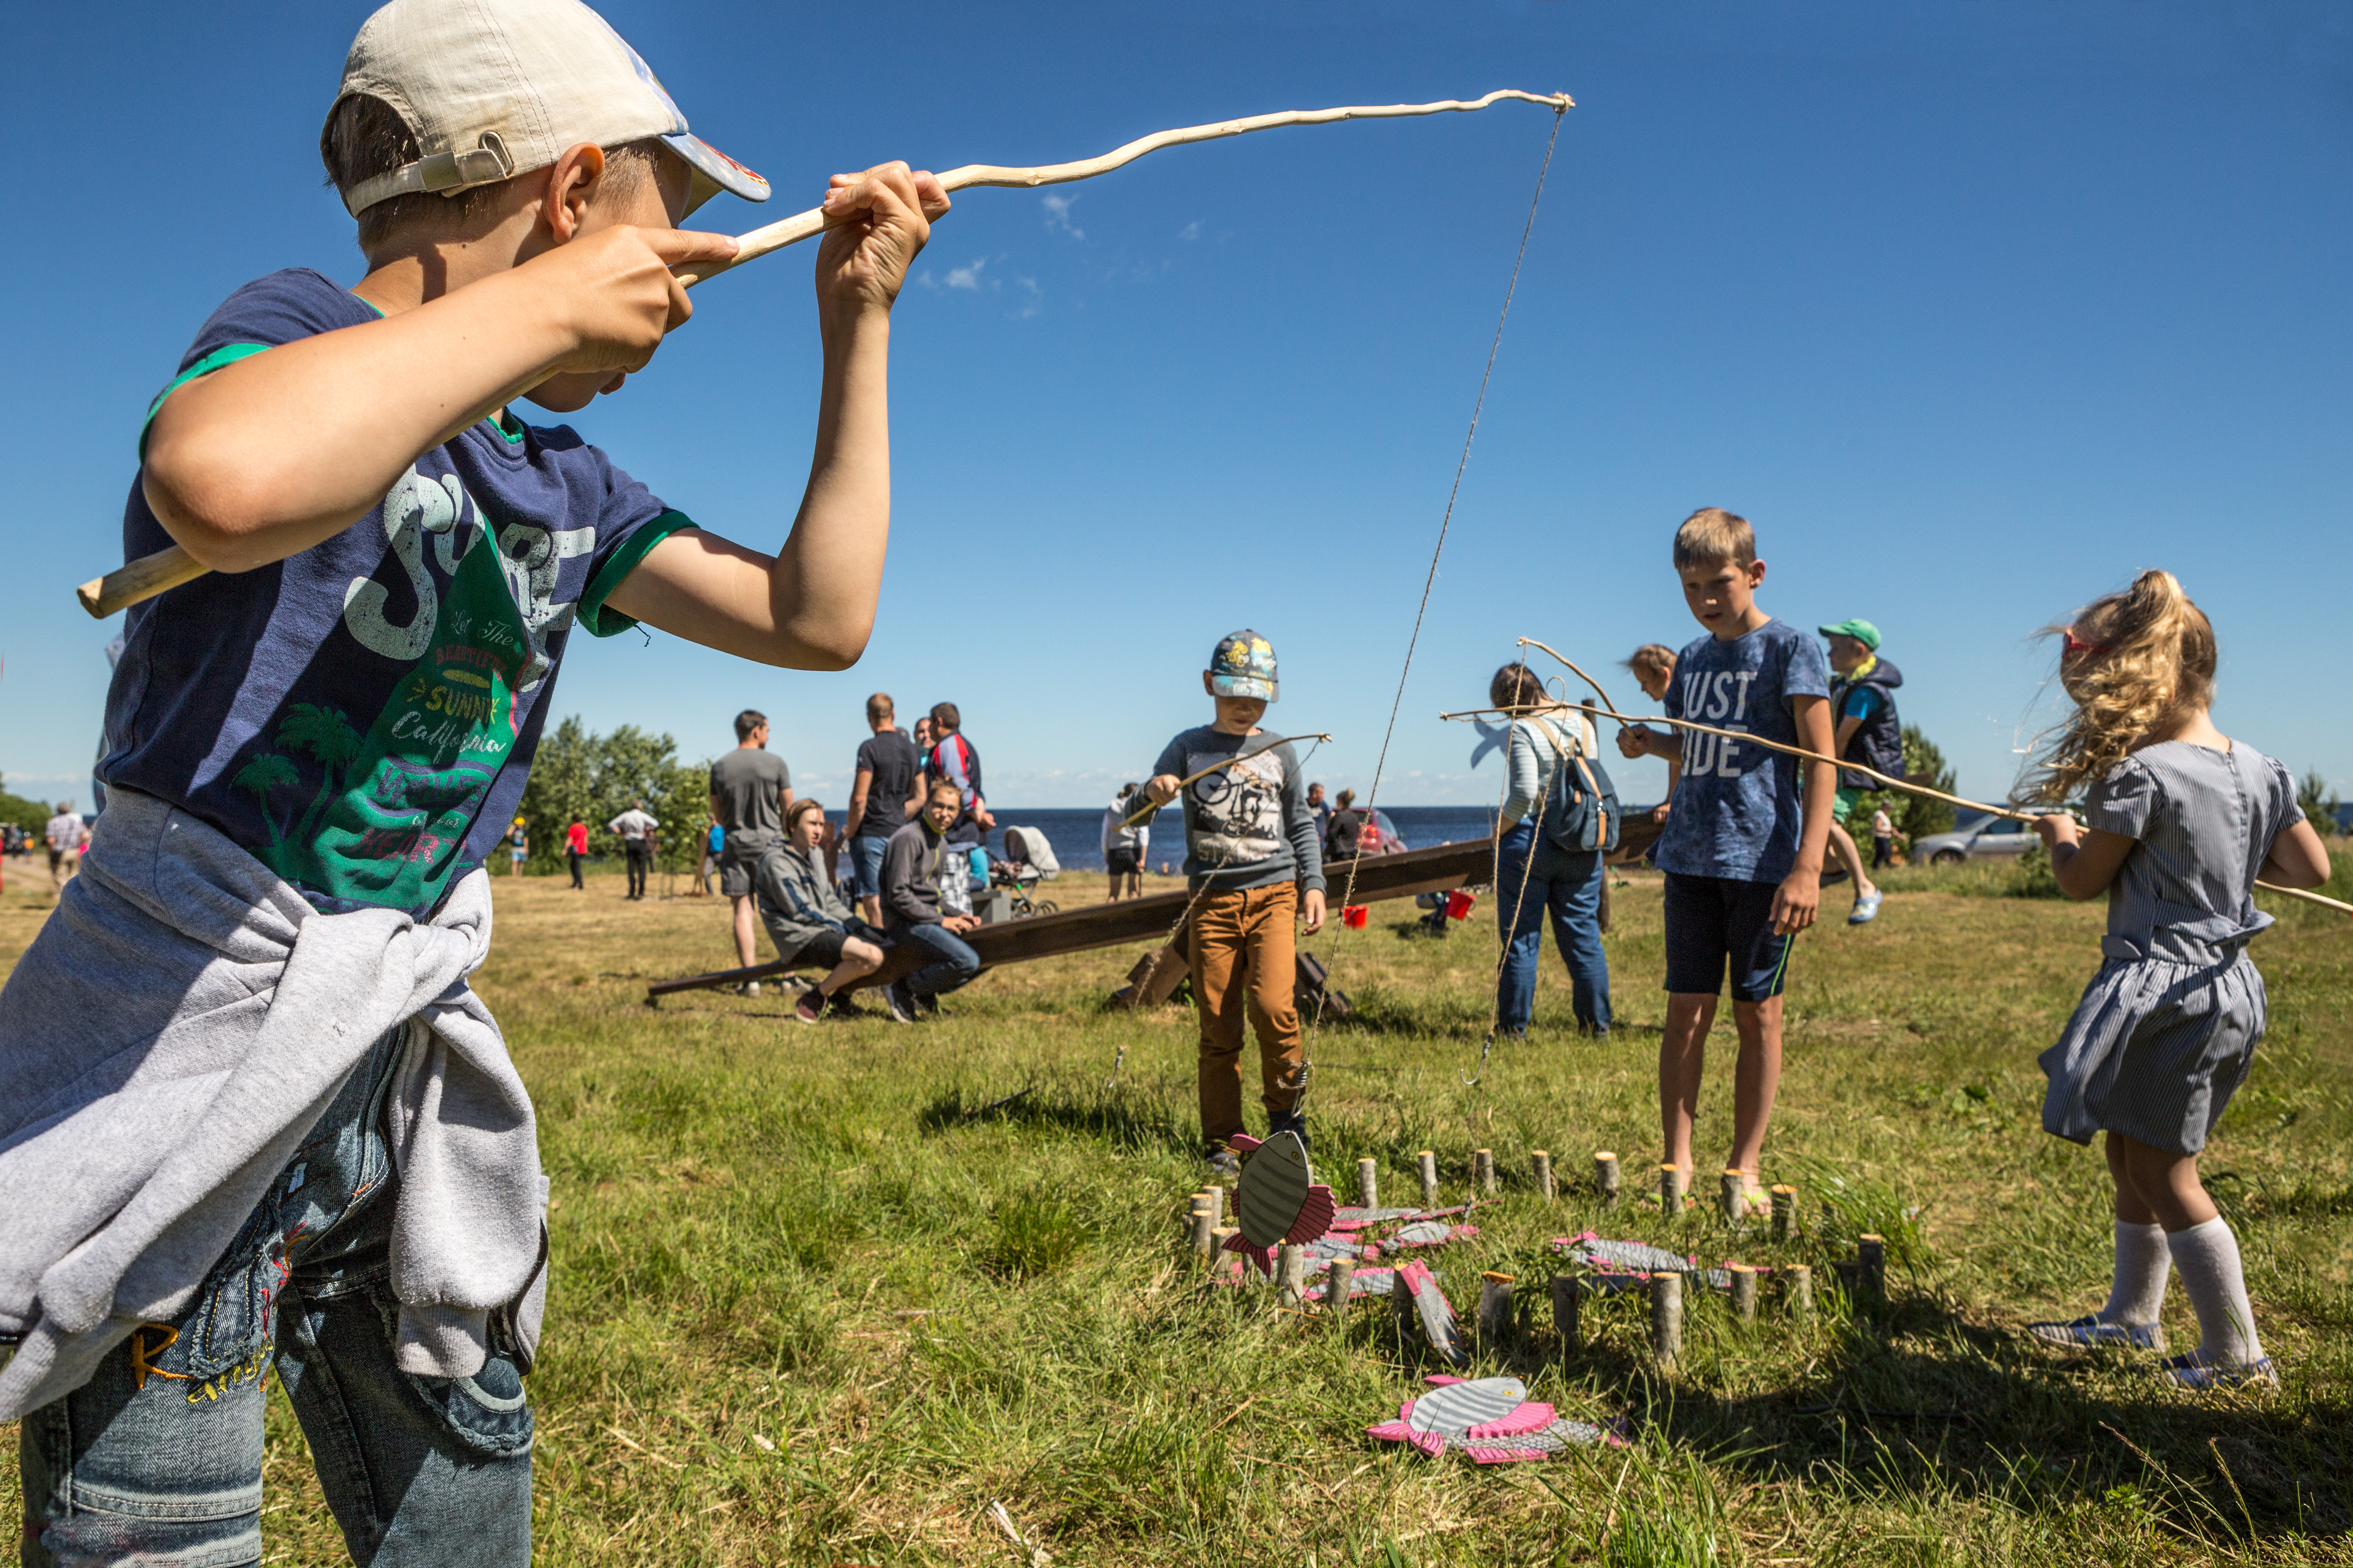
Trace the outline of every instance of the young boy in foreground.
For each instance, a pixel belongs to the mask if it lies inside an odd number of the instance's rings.
[[[1793,936],[1814,922],[1835,781],[1835,769],[1709,733],[1683,730],[1672,737],[1636,725],[1620,732],[1626,755],[1660,754],[1670,758],[1672,807],[1655,855],[1665,878],[1664,910],[1669,1008],[1659,1063],[1665,1162],[1689,1173],[1707,1037],[1729,963],[1738,1047],[1732,1155],[1725,1168],[1740,1170],[1749,1202],[1770,1206],[1759,1179],[1761,1152],[1779,1078],[1783,989]],[[1679,653],[1664,703],[1668,715],[1830,754],[1827,670],[1814,639],[1765,614],[1754,597],[1767,573],[1746,520],[1713,507],[1694,513],[1676,531],[1672,556],[1687,605],[1708,634]]]
[[[0,1419],[21,1418],[26,1562],[256,1562],[260,1552],[263,1397],[271,1349],[348,1545],[360,1561],[522,1566],[529,1560],[533,1419],[523,1390],[545,1292],[544,1198],[531,1106],[488,1010],[466,985],[490,940],[487,858],[517,807],[572,628],[607,637],[640,621],[768,665],[839,669],[859,658],[872,625],[889,521],[886,360],[890,308],[945,199],[934,179],[895,163],[833,180],[816,275],[824,374],[808,490],[774,556],[701,531],[566,427],[526,427],[513,400],[569,413],[619,387],[690,314],[673,264],[724,261],[734,242],[676,228],[698,200],[722,189],[764,200],[766,183],[701,142],[641,59],[577,0],[394,0],[363,26],[322,136],[322,157],[357,225],[367,275],[349,292],[307,268],[275,272],[237,290],[205,325],[149,413],[122,531],[127,559],[177,542],[213,572],[132,610],[106,717],[109,804],[93,858],[0,994],[0,1334],[16,1351],[0,1373]]]
[[[1271,1131],[1308,1135],[1300,1103],[1303,1051],[1297,1007],[1293,922],[1313,935],[1325,919],[1325,886],[1314,815],[1304,802],[1298,759],[1288,741],[1269,746],[1256,725],[1279,691],[1275,654],[1268,641],[1247,628],[1220,640],[1201,679],[1217,710],[1213,723],[1177,733],[1159,756],[1142,795],[1155,808],[1175,799],[1186,776],[1215,768],[1184,787],[1187,879],[1192,896],[1188,947],[1199,1026],[1198,1089],[1205,1152],[1212,1175],[1234,1175],[1240,1163],[1226,1142],[1244,1131],[1240,1063],[1245,1016],[1260,1041],[1262,1099]]]

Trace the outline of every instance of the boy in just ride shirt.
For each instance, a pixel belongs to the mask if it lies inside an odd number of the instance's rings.
[[[1769,1207],[1757,1170],[1779,1075],[1783,990],[1790,943],[1816,917],[1836,771],[1719,734],[1681,730],[1672,737],[1634,725],[1620,732],[1623,752],[1670,757],[1672,809],[1655,852],[1665,879],[1668,1015],[1660,1063],[1664,1161],[1689,1173],[1706,1041],[1729,962],[1737,1034],[1733,1152],[1725,1169],[1738,1169],[1748,1203]],[[1664,702],[1667,715],[1830,754],[1827,670],[1815,640],[1767,615],[1754,599],[1767,572],[1746,520],[1713,507],[1694,513],[1677,531],[1672,553],[1687,605],[1708,633],[1679,653]]]
[[[607,637],[641,621],[764,664],[839,669],[858,658],[871,627],[888,530],[887,342],[890,308],[945,195],[901,163],[834,178],[816,275],[825,371],[808,492],[775,556],[702,531],[565,426],[525,426],[516,398],[564,414],[619,388],[690,312],[674,265],[707,273],[735,254],[731,238],[677,230],[696,202],[721,190],[765,200],[766,183],[699,141],[641,58],[578,0],[394,0],[362,27],[322,136],[322,156],[357,226],[368,272],[350,291],[305,268],[272,273],[236,291],[203,327],[147,416],[122,533],[128,559],[178,543],[212,572],[132,610],[107,711],[100,873],[79,879],[0,994],[0,1188],[21,1197],[0,1207],[0,1420],[22,1417],[26,1561],[257,1561],[265,1373],[272,1352],[348,1542],[362,1560],[523,1565],[529,1556],[532,1416],[523,1392],[544,1290],[543,1194],[531,1108],[489,1012],[465,984],[490,939],[485,859],[514,815],[572,629]]]

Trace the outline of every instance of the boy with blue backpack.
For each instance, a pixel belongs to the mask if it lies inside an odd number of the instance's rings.
[[[1608,966],[1601,942],[1601,913],[1605,885],[1604,855],[1618,843],[1619,810],[1614,788],[1595,757],[1595,733],[1590,719],[1549,696],[1534,671],[1517,661],[1498,670],[1491,683],[1491,702],[1512,714],[1506,735],[1507,791],[1498,821],[1497,915],[1505,951],[1497,981],[1496,1032],[1504,1037],[1523,1037],[1532,1018],[1543,920],[1549,914],[1557,947],[1571,978],[1573,1016],[1579,1033],[1606,1034],[1611,1026]]]

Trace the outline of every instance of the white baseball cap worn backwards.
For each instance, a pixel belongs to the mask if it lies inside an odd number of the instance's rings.
[[[566,149],[585,142],[608,148],[656,136],[691,166],[690,211],[723,189],[754,202],[767,200],[771,188],[764,178],[690,133],[687,120],[643,59],[594,11],[578,0],[394,0],[371,15],[350,48],[335,102],[357,94],[379,98],[399,115],[417,139],[424,156],[394,172],[363,180],[341,194],[352,216],[396,195],[426,190],[448,195],[554,164]]]

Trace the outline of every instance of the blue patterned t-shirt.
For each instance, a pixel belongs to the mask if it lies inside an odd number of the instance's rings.
[[[575,622],[601,637],[633,626],[605,600],[659,540],[691,525],[568,428],[502,427],[486,420],[420,457],[375,509],[339,534],[290,558],[247,573],[206,574],[132,608],[108,700],[102,783],[152,795],[207,822],[259,858],[324,912],[378,906],[428,916],[454,879],[489,857],[517,812],[561,658]],[[172,385],[285,342],[377,320],[375,309],[315,271],[289,268],[238,289],[201,329]],[[133,479],[122,524],[126,561],[172,543]]]
[[[1799,845],[1801,806],[1799,759],[1761,747],[1699,731],[1680,731],[1681,767],[1669,817],[1655,855],[1661,869],[1677,874],[1777,884],[1789,873]],[[1663,709],[1671,716],[1790,744],[1799,743],[1790,698],[1827,695],[1829,671],[1815,639],[1776,619],[1730,641],[1705,635],[1680,651]]]

